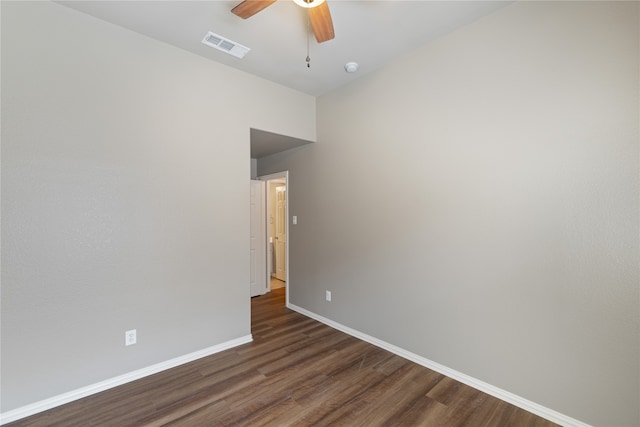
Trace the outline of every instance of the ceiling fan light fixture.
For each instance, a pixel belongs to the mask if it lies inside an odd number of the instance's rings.
[[[322,4],[326,0],[293,0],[296,4],[304,8],[313,8],[318,6]]]

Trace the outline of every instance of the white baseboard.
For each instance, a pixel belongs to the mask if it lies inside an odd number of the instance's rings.
[[[504,390],[430,360],[389,343],[368,335],[297,306],[289,303],[287,307],[293,310],[352,336],[362,340],[442,374],[513,405],[560,425],[567,427],[591,427],[587,424]]]
[[[56,396],[0,414],[0,425],[6,424],[73,401],[137,380],[156,373],[182,365],[207,356],[244,344],[253,341],[251,334],[246,336],[235,339],[160,363],[109,379]]]

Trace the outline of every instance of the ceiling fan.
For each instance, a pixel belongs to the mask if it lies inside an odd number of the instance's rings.
[[[296,4],[308,9],[310,24],[318,44],[332,39],[335,37],[332,19],[327,2],[324,0],[294,0]],[[244,19],[249,18],[274,3],[277,0],[245,0],[232,9],[232,13]]]

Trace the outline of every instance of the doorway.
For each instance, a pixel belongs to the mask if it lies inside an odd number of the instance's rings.
[[[270,251],[271,258],[270,269],[270,274],[271,278],[286,283],[286,261],[285,257],[286,251],[286,187],[284,179],[271,180],[267,182],[268,188],[268,209],[267,213],[268,237],[272,247]]]
[[[265,182],[265,196],[266,201],[265,220],[267,225],[266,236],[267,258],[265,275],[266,275],[268,291],[285,287],[286,301],[288,305],[290,284],[289,277],[289,193],[288,171],[277,173],[258,177],[258,179]]]

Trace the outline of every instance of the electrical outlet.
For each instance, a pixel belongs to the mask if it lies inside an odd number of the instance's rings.
[[[331,301],[332,299],[331,291],[328,291],[327,289],[325,296],[326,301]]]
[[[137,340],[137,330],[133,329],[135,330],[126,331],[125,334],[125,346],[136,344]]]

